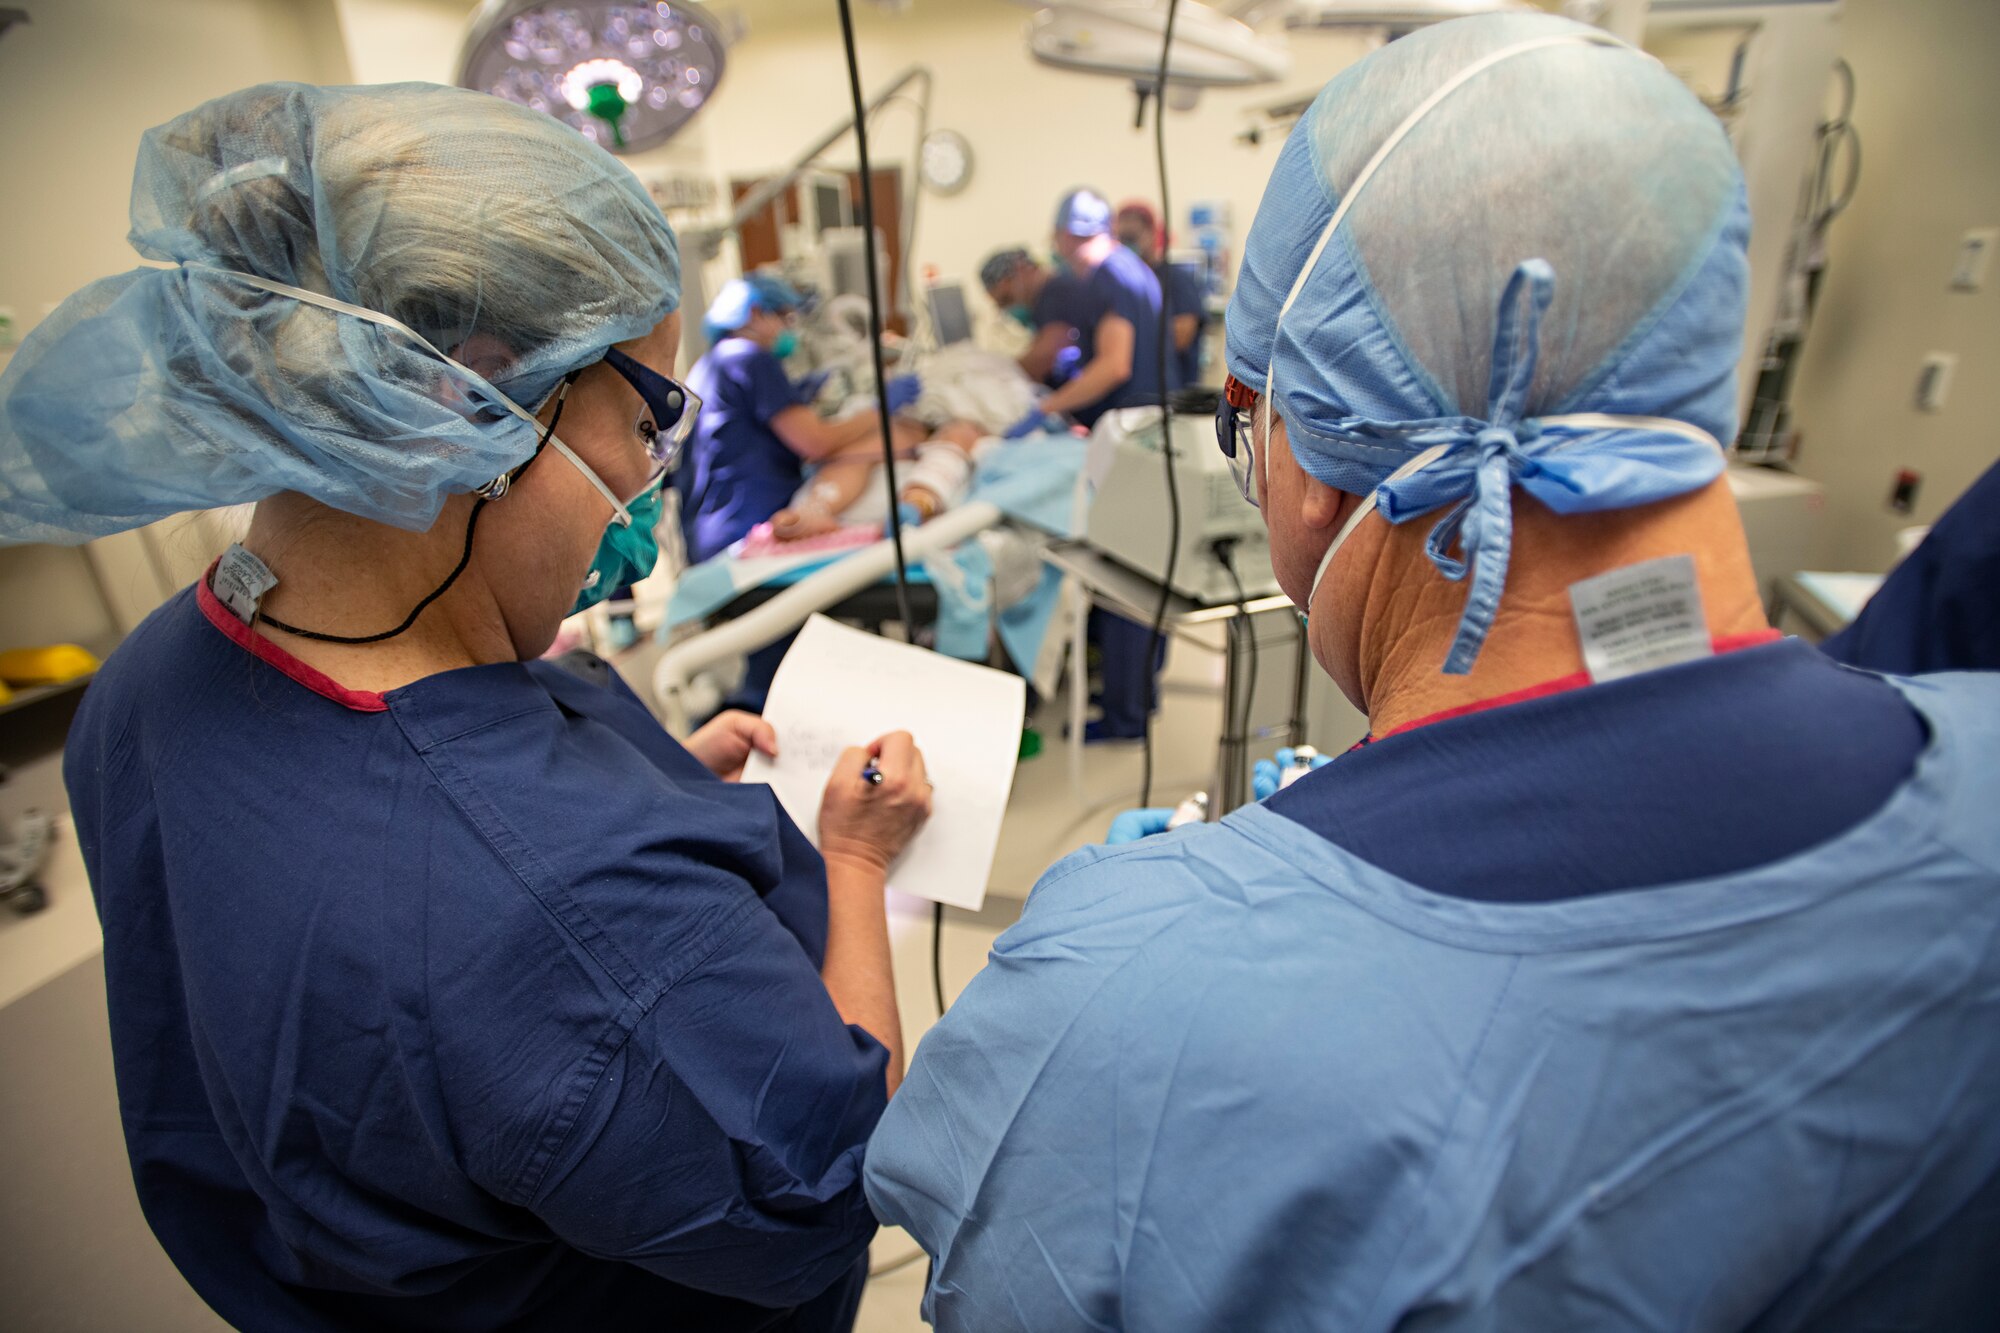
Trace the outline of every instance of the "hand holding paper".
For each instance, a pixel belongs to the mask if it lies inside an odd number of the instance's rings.
[[[888,640],[815,616],[805,624],[773,682],[764,715],[777,731],[779,756],[751,755],[743,781],[768,782],[794,821],[827,853],[819,809],[846,751],[885,739],[879,757],[886,779],[891,767],[886,734],[905,730],[922,757],[925,780],[931,783],[931,817],[889,869],[890,885],[900,891],[975,911],[982,903],[1016,764],[1026,688],[1019,678]],[[854,763],[854,784],[881,796],[883,789],[862,781]]]

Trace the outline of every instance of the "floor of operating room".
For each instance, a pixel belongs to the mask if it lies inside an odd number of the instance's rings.
[[[0,920],[0,986],[31,970],[51,979],[32,995],[9,990],[0,1003],[20,1001],[0,1036],[0,1057],[9,1067],[42,1071],[36,1079],[0,1080],[0,1122],[9,1125],[12,1144],[0,1152],[12,1189],[41,1201],[35,1234],[0,1235],[0,1279],[23,1326],[60,1330],[138,1325],[118,1321],[143,1310],[146,1326],[172,1333],[205,1333],[225,1327],[194,1300],[145,1230],[124,1164],[110,1066],[97,927],[74,838],[64,833],[45,878],[51,906],[34,918]],[[1051,863],[1079,846],[1102,838],[1113,814],[1137,803],[1142,757],[1136,743],[1095,746],[1084,750],[1081,792],[1072,789],[1068,749],[1061,735],[1068,702],[1060,695],[1045,702],[1032,722],[1046,739],[1041,754],[1022,763],[1015,780],[983,911],[946,910],[941,973],[947,999],[955,997],[982,967],[993,940],[1017,919],[1028,890]],[[1155,803],[1168,804],[1211,784],[1221,715],[1221,656],[1177,639],[1164,676],[1156,743]],[[914,1051],[936,1016],[931,977],[932,916],[929,902],[891,895],[891,926],[898,993],[908,1049]],[[858,1333],[923,1329],[919,1311],[926,1266],[919,1258],[871,1281],[856,1326]],[[14,769],[0,806],[61,807],[60,755],[52,750]],[[891,1228],[875,1240],[870,1266],[883,1269],[917,1252],[909,1236]],[[77,1290],[74,1262],[84,1253],[104,1279],[88,1294]],[[619,666],[639,680],[653,655],[642,651]]]

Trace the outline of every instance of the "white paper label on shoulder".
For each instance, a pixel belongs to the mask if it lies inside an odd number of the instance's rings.
[[[1691,555],[1677,555],[1639,563],[1570,585],[1569,594],[1587,669],[1594,682],[1601,683],[1713,655],[1713,647],[1703,609],[1694,563]]]
[[[212,582],[212,589],[216,597],[246,624],[251,623],[258,611],[262,597],[279,582],[262,561],[239,544],[232,544],[218,562]]]

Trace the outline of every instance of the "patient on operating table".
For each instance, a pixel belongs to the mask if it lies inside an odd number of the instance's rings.
[[[967,345],[953,345],[924,357],[919,364],[920,375],[900,381],[918,386],[898,409],[898,380],[891,380],[891,444],[896,457],[895,481],[897,501],[904,523],[924,523],[959,502],[969,490],[981,442],[993,440],[1035,403],[1035,387],[1011,359]],[[827,455],[810,473],[788,507],[772,517],[771,535],[782,542],[825,535],[840,527],[878,526],[888,521],[887,504],[879,473],[882,462],[879,441],[869,438]],[[873,392],[849,397],[840,415],[877,411]]]
[[[868,439],[834,453],[816,465],[787,508],[779,511],[771,521],[772,535],[780,541],[795,541],[823,535],[843,526],[880,525],[888,520],[880,483],[881,453],[876,440]],[[905,523],[922,524],[946,510],[964,496],[973,473],[973,449],[986,434],[976,423],[949,421],[933,433],[912,417],[893,417],[891,438],[896,460],[895,478],[898,504]]]

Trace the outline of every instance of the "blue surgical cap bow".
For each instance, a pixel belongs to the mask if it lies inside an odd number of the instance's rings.
[[[1470,580],[1466,606],[1444,670],[1469,672],[1500,603],[1512,548],[1511,489],[1517,485],[1561,514],[1631,507],[1689,492],[1715,480],[1725,463],[1718,441],[1734,436],[1734,375],[1747,287],[1747,207],[1735,158],[1713,117],[1658,63],[1594,29],[1547,16],[1524,14],[1445,23],[1382,49],[1328,84],[1287,141],[1250,234],[1226,326],[1230,372],[1284,419],[1295,459],[1325,485],[1376,498],[1379,513],[1395,524],[1445,507],[1426,544],[1431,563],[1449,580]],[[1391,480],[1401,466],[1431,448],[1442,451],[1417,472]]]

